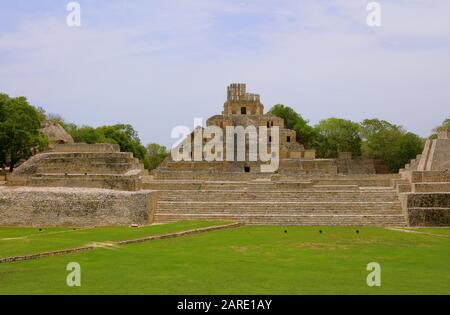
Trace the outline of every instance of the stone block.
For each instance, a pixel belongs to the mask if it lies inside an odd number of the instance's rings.
[[[129,192],[98,189],[71,188],[13,187],[0,187],[0,225],[9,226],[15,225],[20,226],[104,226],[137,224],[141,225],[149,224],[152,204],[152,198],[155,198],[150,191]]]
[[[408,214],[409,226],[416,227],[450,227],[450,208],[408,208]]]

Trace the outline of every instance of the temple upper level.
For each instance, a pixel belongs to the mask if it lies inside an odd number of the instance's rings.
[[[224,111],[221,113],[224,115],[263,115],[264,111],[264,107],[260,100],[260,95],[246,92],[246,84],[242,83],[232,83],[227,88],[227,100],[224,104]]]

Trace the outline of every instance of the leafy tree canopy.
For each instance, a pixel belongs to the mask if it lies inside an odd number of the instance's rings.
[[[337,118],[330,118],[321,121],[314,127],[317,134],[317,138],[315,143],[315,147],[317,151],[317,156],[323,158],[336,158],[339,152],[351,152],[353,156],[361,156],[361,143],[360,128],[359,124],[348,120]]]
[[[303,144],[307,148],[311,148],[314,142],[315,138],[315,133],[314,128],[310,126],[308,120],[306,120],[299,114],[295,110],[288,106],[281,104],[277,104],[270,109],[268,113],[270,114],[284,119],[285,127],[296,131],[297,139],[298,142]]]
[[[90,126],[83,126],[79,127],[74,124],[66,123],[61,117],[56,117],[56,121],[61,124],[72,137],[75,142],[92,144],[99,143],[107,143],[118,144],[122,152],[130,152],[143,163],[145,168],[149,168],[149,161],[146,149],[141,143],[138,134],[130,124],[120,124],[104,126],[95,128]]]
[[[437,134],[438,132],[450,130],[450,118],[446,118],[442,123],[442,124],[438,126],[433,129],[433,133],[430,137],[431,139],[435,139],[437,138]]]
[[[363,153],[368,156],[381,161],[391,172],[396,172],[423,150],[423,140],[418,136],[412,133],[405,131],[402,127],[390,123],[384,120],[374,119],[366,119],[361,124],[361,133],[364,139],[362,146]]]
[[[9,165],[11,172],[18,161],[29,158],[35,152],[43,149],[47,146],[48,142],[46,137],[39,132],[43,118],[40,114],[38,110],[29,104],[25,97],[11,98],[4,94],[0,94],[0,166]]]
[[[154,143],[152,143],[147,146],[147,152],[149,160],[149,169],[151,170],[156,168],[164,159],[170,155],[165,146],[161,146],[161,145]]]

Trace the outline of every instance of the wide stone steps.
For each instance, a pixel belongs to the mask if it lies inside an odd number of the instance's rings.
[[[61,173],[62,170],[68,173],[72,172],[83,173],[83,172],[90,173],[96,173],[111,174],[124,173],[131,169],[140,169],[142,168],[138,165],[130,163],[88,163],[90,164],[82,165],[67,164],[61,165],[39,165],[37,172],[40,173]]]
[[[186,181],[158,181],[146,180],[144,177],[143,184],[145,189],[158,190],[239,190],[258,191],[281,190],[288,190],[295,191],[303,189],[309,189],[313,187],[312,182],[244,182],[246,181],[231,182]]]
[[[239,182],[231,184],[230,183],[222,184],[217,184],[194,182],[181,182],[176,181],[172,182],[162,182],[147,180],[144,179],[143,185],[144,189],[155,190],[234,190],[257,191],[269,191],[273,190],[296,191],[306,190],[323,191],[359,191],[360,187],[357,185],[346,184],[328,185],[313,185],[312,182],[308,183],[275,183],[277,182],[266,184],[248,184],[245,182]],[[390,189],[389,185],[385,186],[378,186],[366,187],[370,189]]]
[[[216,211],[220,212],[229,211],[277,211],[277,213],[281,211],[332,211],[360,211],[363,215],[362,211],[390,211],[394,210],[399,211],[401,210],[400,202],[316,202],[273,201],[272,202],[266,201],[262,202],[250,201],[246,202],[242,201],[237,201],[233,202],[229,201],[205,202],[188,201],[158,201],[158,211],[181,211],[185,212],[190,211]]]
[[[313,189],[315,191],[359,191],[360,189],[358,185],[314,185],[310,188]]]
[[[333,178],[329,179],[323,178],[318,178],[316,179],[312,179],[313,184],[316,185],[355,185],[363,187],[370,187],[374,186],[376,187],[380,186],[389,187],[391,184],[391,179],[387,178],[383,178],[377,179],[376,178],[370,179],[352,179],[354,178],[346,179],[341,179]]]
[[[258,192],[244,191],[213,191],[204,190],[202,191],[196,191],[194,195],[191,191],[160,191],[158,194],[160,201],[199,201],[204,202],[227,201],[293,201],[297,202],[316,201],[320,201],[337,202],[342,201],[367,202],[365,201],[384,202],[389,201],[394,202],[398,202],[398,197],[396,193],[391,190],[370,192],[372,191],[299,191],[295,192],[291,191],[262,191]]]
[[[397,191],[392,184],[392,179],[399,180],[399,176],[358,176],[307,176],[293,180],[280,177],[276,180],[269,180],[265,179],[242,181],[168,180],[153,180],[144,177],[143,186],[147,189],[157,190],[157,203],[155,215],[155,222],[169,222],[181,220],[200,219],[220,219],[252,224],[318,225],[363,225],[386,226],[406,226],[406,220],[399,200]]]
[[[417,193],[426,192],[450,192],[450,182],[438,182],[434,183],[414,183],[413,186],[413,191]]]
[[[35,174],[39,176],[28,177],[26,185],[34,187],[74,187],[97,188],[120,190],[136,190],[141,189],[142,184],[137,176],[131,176],[103,174],[90,174],[86,175],[82,174]]]
[[[255,215],[243,214],[245,215],[208,213],[204,214],[183,214],[177,213],[169,214],[156,214],[156,222],[172,222],[182,220],[199,220],[206,219],[229,220],[248,224],[271,225],[303,225],[308,226],[315,225],[320,226],[324,225],[329,226],[380,226],[398,226],[396,227],[406,226],[406,222],[403,215],[315,215],[287,215],[271,214],[263,215],[259,214]]]
[[[111,160],[114,159],[128,159],[133,158],[133,154],[130,152],[117,152],[113,153],[109,152],[110,153],[102,152],[51,152],[45,159],[66,159],[70,158],[77,159],[91,159],[94,161],[101,161],[107,159]]]

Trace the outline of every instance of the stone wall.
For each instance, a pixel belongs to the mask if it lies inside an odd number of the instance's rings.
[[[108,153],[116,153],[120,152],[120,146],[117,144],[95,144],[77,143],[72,144],[58,144],[50,151],[57,152],[87,152]]]
[[[270,164],[267,162],[229,162],[225,161],[221,162],[217,161],[209,162],[204,161],[194,162],[183,161],[175,162],[167,161],[153,172],[155,179],[176,180],[247,180],[255,179],[269,178],[273,175],[280,174],[294,174],[298,175],[313,174],[322,174],[333,175],[337,174],[337,169],[335,160],[331,159],[317,159],[313,160],[299,159],[280,159],[278,171],[274,173],[264,173],[260,172],[261,164]],[[244,172],[247,166],[249,172]]]
[[[440,132],[437,139],[430,139],[426,141],[423,151],[408,163],[398,172],[401,176],[401,180],[396,183],[403,209],[408,218],[409,225],[414,226],[450,226],[450,131]]]
[[[439,133],[438,139],[428,140],[426,142],[419,163],[418,161],[417,170],[420,171],[450,170],[450,141],[448,132]]]
[[[405,201],[402,201],[406,204],[408,221],[410,226],[450,226],[450,193],[412,193],[404,194]]]
[[[336,160],[337,170],[338,174],[376,174],[374,160],[366,157],[359,157],[353,158],[351,152],[339,152],[338,157]]]
[[[129,192],[98,189],[68,188],[14,187],[0,187],[0,225],[7,226],[100,226],[142,224],[149,224],[151,221],[155,195],[150,191]]]

